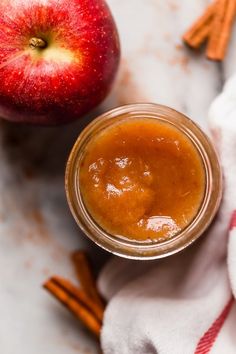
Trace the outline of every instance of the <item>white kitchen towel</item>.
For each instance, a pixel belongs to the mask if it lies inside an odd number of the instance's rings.
[[[236,215],[234,211],[236,207],[236,77],[232,77],[225,86],[223,92],[212,104],[209,114],[209,126],[219,154],[224,173],[224,196],[220,210],[215,220],[206,234],[190,248],[179,254],[160,261],[144,262],[133,261],[116,258],[112,258],[101,272],[98,283],[101,292],[108,301],[101,338],[104,354],[177,354],[236,353],[236,338],[235,334],[236,318],[236,307],[234,299],[236,295]]]

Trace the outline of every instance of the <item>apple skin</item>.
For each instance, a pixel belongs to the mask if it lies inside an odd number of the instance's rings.
[[[119,65],[120,53],[119,39],[115,23],[107,4],[102,0],[1,0],[0,7],[0,117],[11,121],[45,125],[52,125],[70,122],[82,116],[101,102],[109,92]],[[29,46],[34,37],[43,41],[46,46],[45,48]]]

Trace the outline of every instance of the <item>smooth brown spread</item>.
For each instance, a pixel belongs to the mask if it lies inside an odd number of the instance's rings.
[[[205,182],[205,175],[202,160],[197,150],[189,138],[182,132],[170,124],[149,118],[133,119],[120,121],[105,129],[90,140],[86,148],[79,174],[79,180],[83,200],[88,211],[93,218],[103,229],[112,234],[138,241],[160,241],[174,236],[192,221],[199,209],[204,194]]]

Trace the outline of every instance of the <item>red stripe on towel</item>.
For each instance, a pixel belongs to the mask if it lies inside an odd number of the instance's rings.
[[[227,317],[234,302],[234,298],[232,297],[227,304],[219,316],[212,325],[203,336],[198,343],[197,347],[194,354],[205,354],[209,353],[221,329]]]
[[[236,227],[236,210],[235,210],[232,215],[230,225],[230,230],[231,230]]]

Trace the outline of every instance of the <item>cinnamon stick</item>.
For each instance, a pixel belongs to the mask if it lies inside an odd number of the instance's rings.
[[[99,306],[82,290],[73,285],[70,281],[61,277],[57,276],[53,276],[50,280],[62,288],[84,306],[92,313],[93,313],[98,320],[99,320],[102,324],[104,311],[102,310],[100,306]]]
[[[219,61],[224,59],[228,45],[231,33],[231,31],[234,19],[235,18],[236,2],[235,0],[217,0],[216,5],[215,12],[211,28],[207,50],[207,58],[211,60],[215,60]]]
[[[88,305],[86,296],[81,295],[80,291],[73,286],[70,282],[64,279],[57,277],[53,277],[44,283],[43,286],[73,314],[98,338],[100,337],[101,326],[101,322],[98,318],[98,314],[94,315],[94,309],[92,312],[90,307],[91,303]]]
[[[202,16],[199,17],[189,29],[184,34],[182,38],[185,44],[192,48],[193,49],[199,49],[202,44],[206,41],[209,36],[211,32],[211,27],[213,20],[214,15],[216,6],[216,0],[213,4],[209,5],[205,11]]]
[[[96,285],[95,279],[93,275],[87,254],[83,251],[77,251],[72,254],[72,260],[75,266],[76,272],[82,288],[89,297],[100,306],[100,308],[104,309],[104,305],[102,300],[98,292]]]

